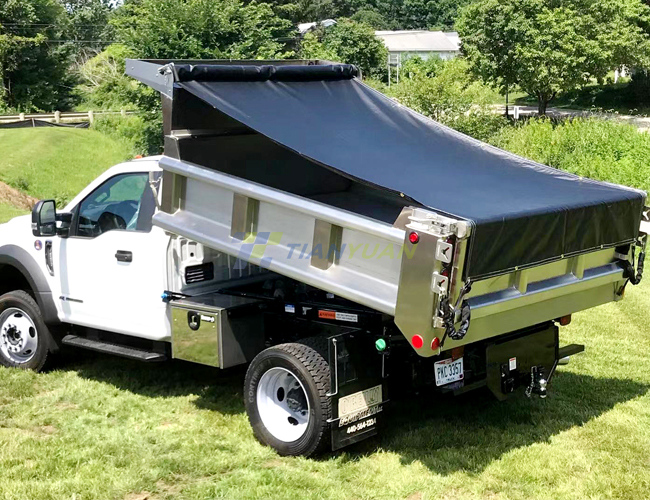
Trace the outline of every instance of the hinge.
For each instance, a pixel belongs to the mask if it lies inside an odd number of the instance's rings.
[[[407,227],[416,230],[429,233],[440,236],[447,236],[454,235],[461,239],[469,236],[470,230],[470,224],[466,221],[461,221],[454,219],[429,211],[423,209],[415,208],[412,213],[408,218],[411,222]]]

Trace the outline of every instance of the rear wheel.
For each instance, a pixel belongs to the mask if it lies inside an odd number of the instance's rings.
[[[41,316],[40,310],[34,299],[27,293],[23,291],[13,291],[0,296],[0,364],[7,367],[15,367],[40,371],[48,360],[50,333]]]
[[[329,422],[331,411],[331,401],[327,394],[330,389],[330,370],[326,357],[327,339],[313,338],[297,343],[282,344],[265,350],[254,359],[247,372],[245,384],[245,403],[250,422],[256,437],[261,443],[272,447],[282,455],[297,456],[308,456],[326,449],[329,444]]]

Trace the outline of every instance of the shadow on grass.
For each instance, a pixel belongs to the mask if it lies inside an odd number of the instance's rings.
[[[355,460],[373,454],[378,447],[400,454],[403,464],[418,461],[439,474],[449,474],[459,470],[478,473],[494,460],[513,449],[547,441],[559,433],[584,424],[610,410],[616,405],[646,394],[650,386],[630,380],[595,377],[561,371],[556,374],[546,400],[528,399],[519,393],[506,402],[499,402],[486,391],[477,391],[457,398],[426,395],[391,402],[380,437],[347,448],[344,460]],[[151,397],[174,397],[195,394],[197,407],[230,414],[244,413],[242,390],[245,368],[222,370],[176,361],[149,365],[92,354],[86,360],[67,363],[65,368],[76,370],[83,377],[111,384],[121,389]],[[331,454],[320,458],[328,459]]]
[[[650,387],[631,380],[600,378],[568,372],[558,372],[553,380],[547,400],[529,399],[518,393],[506,402],[498,402],[486,390],[456,398],[450,397],[434,400],[409,400],[394,404],[380,440],[382,448],[400,454],[402,463],[418,461],[439,474],[450,474],[459,470],[475,473],[479,473],[491,462],[511,450],[537,443],[548,442],[554,435],[584,424],[610,410],[616,405],[644,395]],[[366,448],[360,453],[350,453],[351,457],[373,453]],[[370,446],[371,442],[360,445],[365,447]]]
[[[74,370],[82,377],[113,385],[119,389],[154,398],[163,397],[177,397],[196,395],[194,403],[198,408],[212,410],[225,414],[240,414],[245,411],[243,401],[243,383],[247,367],[242,366],[224,370],[176,360],[159,363],[143,363],[90,352],[78,351],[67,355],[58,363],[56,368],[66,370]]]

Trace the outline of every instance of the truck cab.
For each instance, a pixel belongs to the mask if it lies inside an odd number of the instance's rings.
[[[169,238],[160,228],[153,226],[152,217],[156,209],[156,201],[149,185],[150,177],[161,176],[157,158],[147,158],[125,163],[112,167],[90,184],[61,211],[65,222],[56,235],[38,238],[33,236],[30,216],[19,217],[0,227],[0,239],[4,244],[0,254],[10,253],[7,246],[22,254],[31,281],[38,284],[34,291],[43,309],[48,311],[49,321],[106,330],[148,339],[164,341],[170,339],[170,328],[165,305],[160,299],[161,292],[166,289],[166,260]]]

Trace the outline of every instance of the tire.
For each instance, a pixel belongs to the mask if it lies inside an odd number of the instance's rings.
[[[255,436],[258,441],[275,449],[281,456],[309,456],[326,450],[330,443],[330,434],[331,398],[326,395],[330,389],[330,369],[327,360],[327,339],[315,337],[296,343],[283,344],[266,349],[253,360],[247,371],[244,390],[246,411]]]
[[[27,292],[19,290],[10,292],[0,296],[0,365],[7,367],[13,367],[37,371],[41,371],[47,362],[52,339],[48,328],[44,322],[38,304]]]

